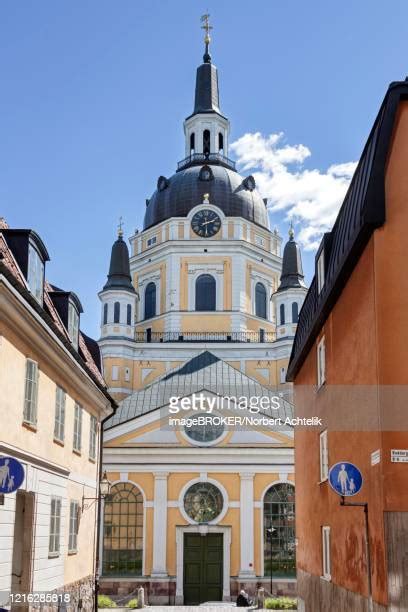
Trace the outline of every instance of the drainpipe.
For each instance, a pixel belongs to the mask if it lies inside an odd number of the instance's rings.
[[[114,415],[118,405],[112,400],[111,404],[113,409],[112,413],[104,418],[100,423],[99,448],[99,456],[97,492],[97,514],[96,537],[96,546],[94,568],[94,612],[97,612],[98,608],[99,578],[100,568],[100,557],[99,553],[100,547],[101,513],[101,503],[100,484],[102,477],[103,438],[103,424]]]

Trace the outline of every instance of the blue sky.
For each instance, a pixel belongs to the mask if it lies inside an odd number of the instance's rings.
[[[308,279],[312,276],[313,250],[321,231],[330,225],[390,80],[404,79],[408,71],[408,5],[403,0],[332,3],[325,1],[220,0],[196,1],[120,0],[62,0],[2,0],[0,7],[1,140],[0,153],[0,213],[13,227],[34,227],[44,239],[52,258],[46,274],[51,282],[78,293],[84,305],[83,328],[96,337],[99,333],[99,303],[96,294],[104,283],[119,215],[123,215],[127,235],[141,227],[146,197],[150,197],[159,175],[171,175],[183,153],[182,120],[192,111],[195,71],[204,52],[199,17],[208,8],[213,24],[212,57],[219,70],[222,111],[231,119],[235,155],[246,172],[253,172],[266,195],[271,197],[272,223],[286,233],[289,216],[293,218],[305,248],[304,259]]]

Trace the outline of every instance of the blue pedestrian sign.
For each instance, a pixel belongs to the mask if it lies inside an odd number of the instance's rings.
[[[24,480],[25,474],[23,465],[18,461],[11,457],[0,457],[0,493],[11,493],[17,490],[22,484]]]
[[[329,482],[331,487],[338,495],[346,497],[347,496],[354,496],[361,490],[363,482],[362,475],[360,471],[354,464],[344,461],[332,465],[329,471]]]

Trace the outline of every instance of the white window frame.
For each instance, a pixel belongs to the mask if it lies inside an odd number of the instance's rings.
[[[328,479],[329,466],[328,455],[328,433],[326,429],[320,433],[319,438],[320,460],[320,481],[323,482]]]
[[[30,291],[35,299],[42,305],[43,301],[44,277],[44,263],[38,251],[33,244],[29,243],[28,250],[28,257],[27,280]]]
[[[72,554],[78,552],[78,542],[79,520],[79,502],[76,500],[70,500],[69,525],[68,549],[68,553]]]
[[[322,577],[330,582],[331,579],[331,567],[330,544],[330,526],[322,526],[321,531],[322,529]]]
[[[153,237],[148,238],[147,243],[147,247],[150,247],[156,244],[157,242],[157,235],[151,236]]]
[[[54,439],[63,442],[65,435],[65,418],[66,398],[66,394],[65,390],[57,385],[56,388],[55,413],[54,432]]]
[[[79,403],[75,402],[74,411],[74,421],[73,444],[73,450],[79,453],[81,452],[82,442],[82,426],[83,408]]]
[[[119,366],[117,365],[112,365],[111,380],[114,381],[118,381],[119,379]]]
[[[324,248],[321,252],[317,261],[317,284],[318,294],[320,294],[324,286],[325,282],[325,265]]]
[[[320,340],[317,345],[317,385],[318,389],[324,385],[326,381],[326,365],[325,342],[325,335]]]
[[[75,306],[71,300],[70,300],[68,304],[68,334],[73,345],[76,350],[78,349],[79,339],[79,314]]]
[[[39,376],[38,367],[38,363],[30,359],[26,359],[25,382],[25,392],[24,401],[23,418],[24,422],[35,426],[37,423],[38,387],[38,382]]]
[[[98,422],[95,416],[90,415],[90,425],[89,448],[89,459],[96,460],[97,441],[98,426]]]
[[[62,501],[60,497],[51,497],[50,512],[49,548],[48,551],[50,557],[54,557],[59,556],[60,552],[61,526],[61,513]]]

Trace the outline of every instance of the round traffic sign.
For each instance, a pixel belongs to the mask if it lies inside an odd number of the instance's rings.
[[[359,469],[352,463],[345,461],[341,461],[332,466],[329,471],[329,483],[332,489],[340,496],[354,496],[361,490],[363,483],[362,475]]]
[[[0,493],[11,493],[17,490],[22,484],[24,480],[25,474],[23,465],[18,461],[11,457],[0,457]]]

